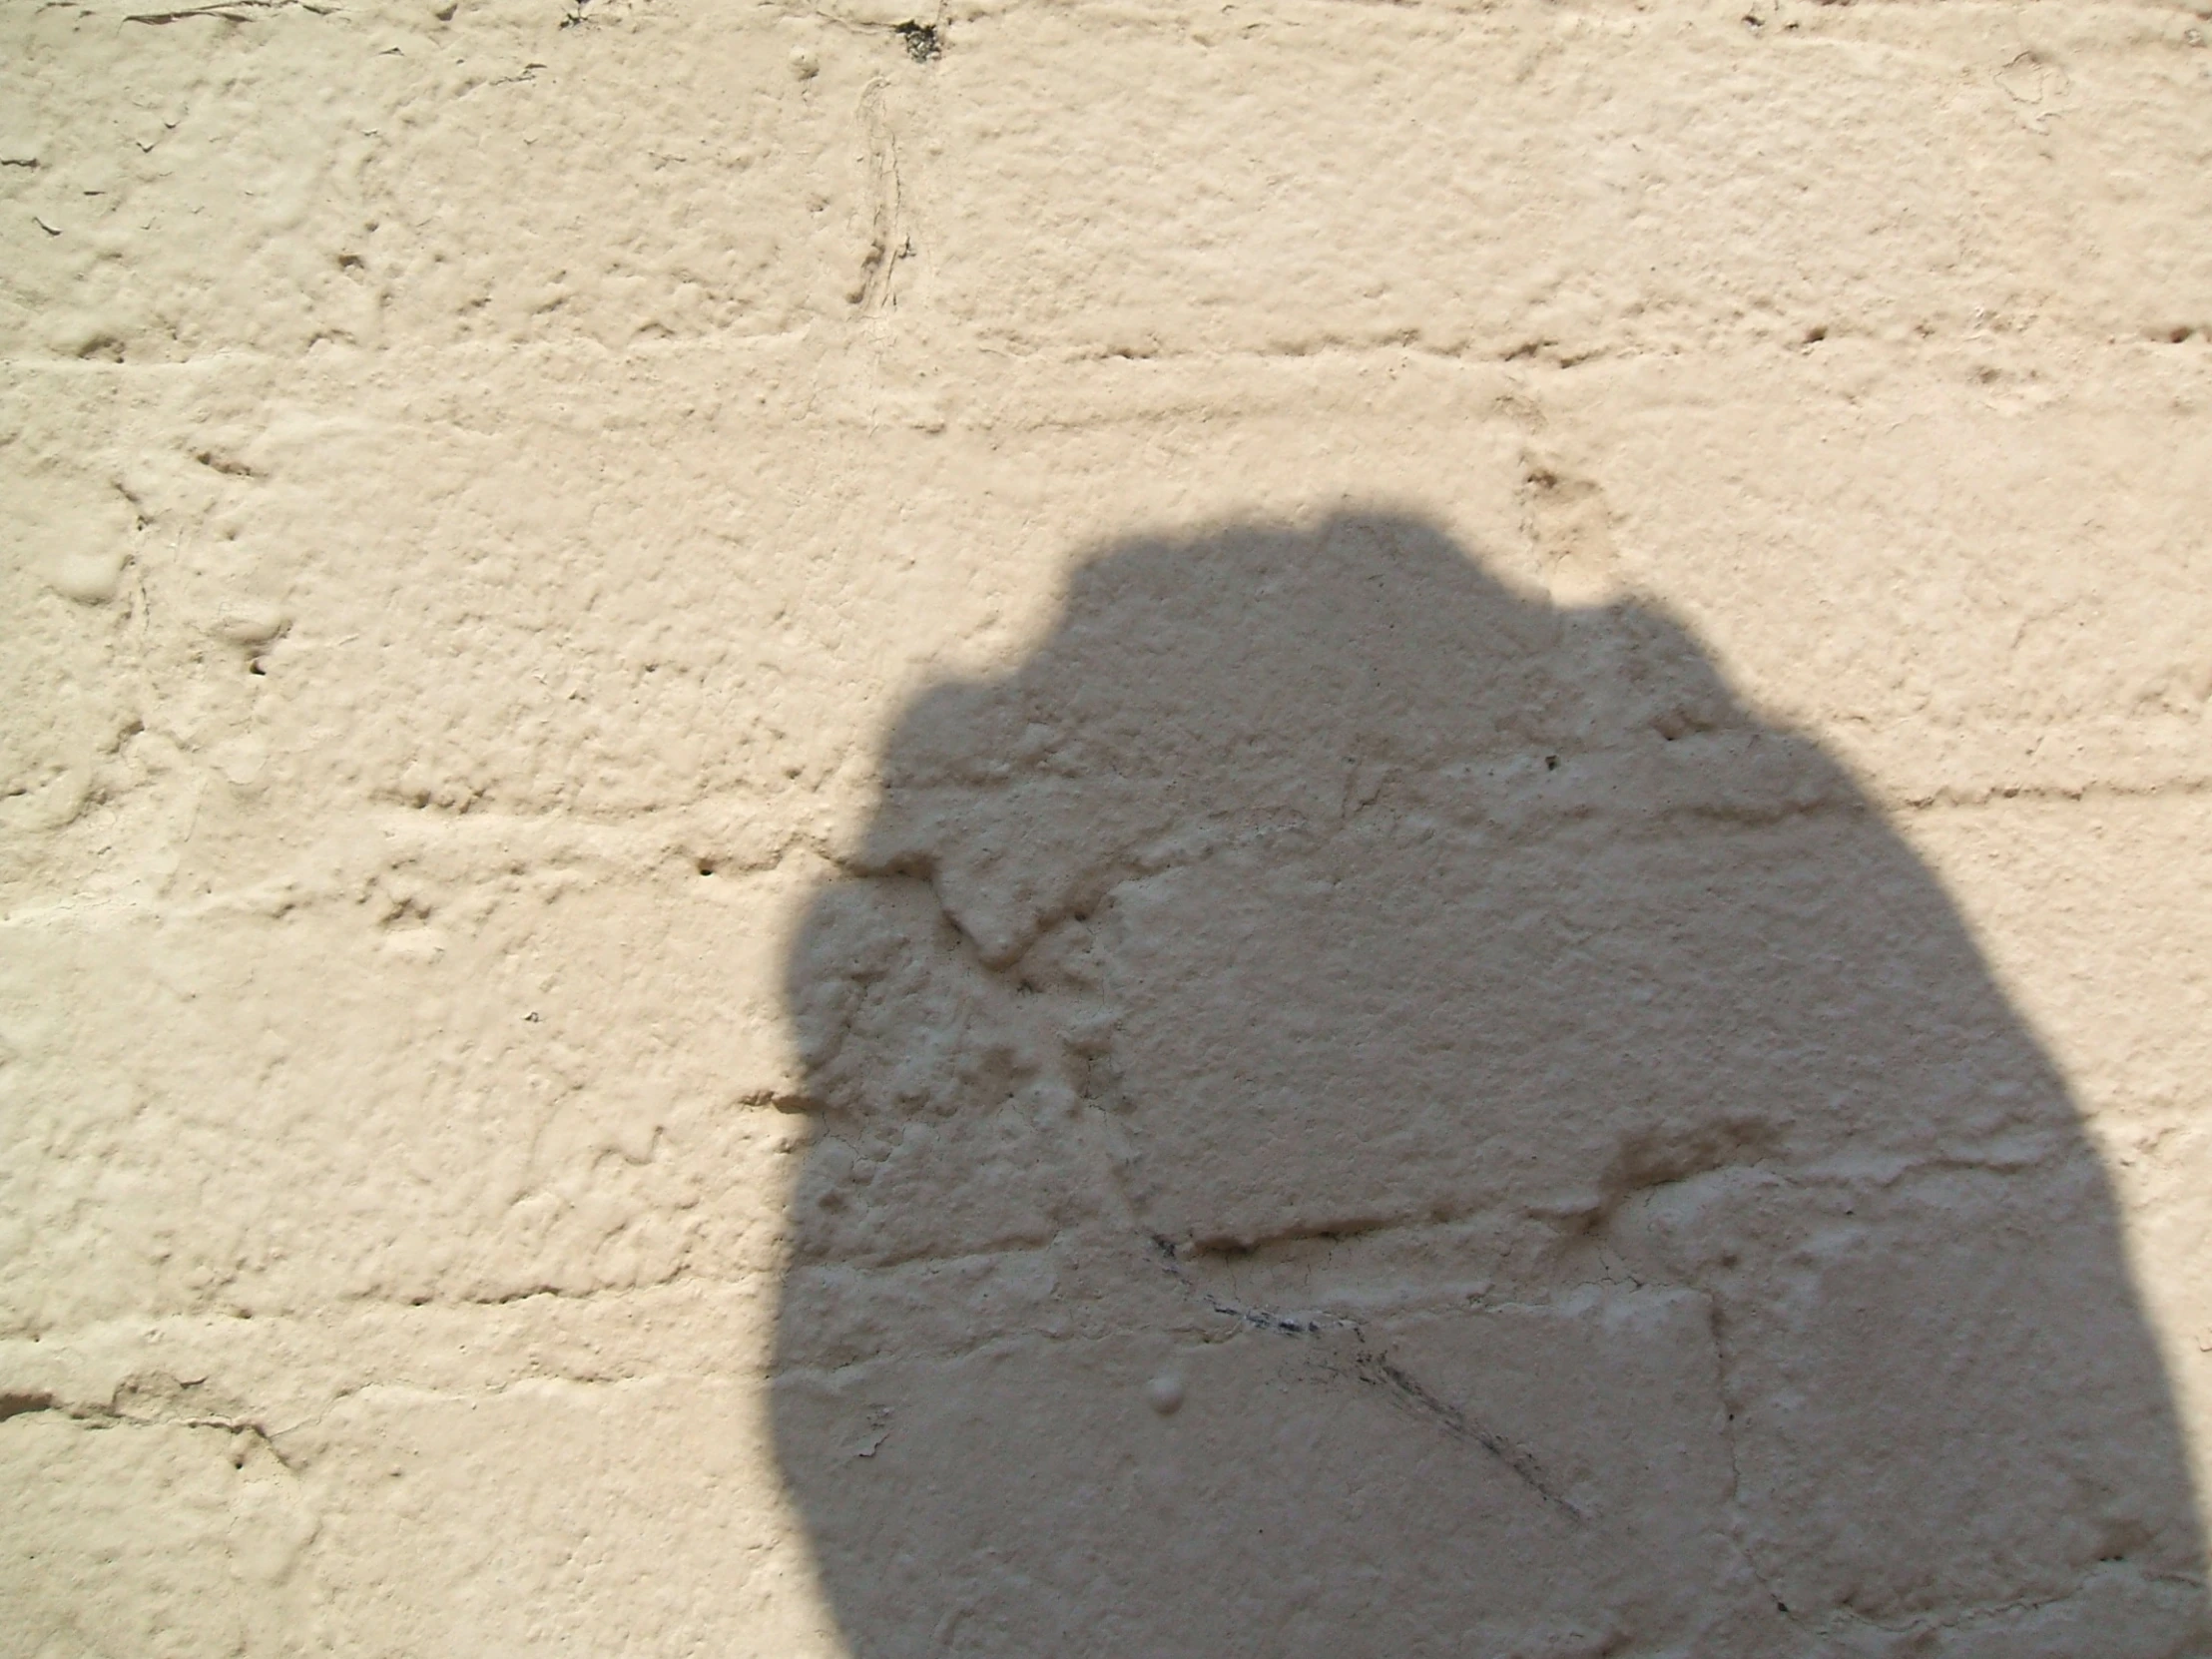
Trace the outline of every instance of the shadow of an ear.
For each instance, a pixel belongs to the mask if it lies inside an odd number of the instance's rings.
[[[1053,634],[1004,678],[928,691],[890,733],[861,871],[820,893],[789,964],[789,1003],[819,1106],[780,1316],[776,1426],[784,1466],[853,1653],[1274,1654],[2178,1655],[2204,1641],[2201,1537],[2170,1393],[2128,1280],[2110,1194],[2059,1076],[1998,991],[1941,888],[1817,744],[1754,719],[1679,624],[1637,604],[1564,611],[1510,592],[1433,526],[1378,515],[1120,545],[1081,566]]]

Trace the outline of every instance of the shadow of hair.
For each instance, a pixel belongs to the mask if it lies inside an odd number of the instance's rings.
[[[1685,628],[1641,602],[1567,611],[1508,590],[1432,526],[1378,514],[1123,543],[1080,565],[1053,633],[1004,677],[932,688],[895,724],[861,857],[815,898],[788,968],[814,1117],[777,1328],[776,1445],[842,1631],[855,1654],[1843,1654],[2173,1656],[2203,1643],[2202,1540],[2171,1394],[2130,1285],[2111,1194],[2059,1074],[2002,996],[1941,887],[1819,745],[1748,714]]]

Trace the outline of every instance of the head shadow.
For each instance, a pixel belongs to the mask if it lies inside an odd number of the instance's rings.
[[[2176,1655],[2202,1641],[2201,1537],[2171,1395],[2130,1286],[2111,1197],[2060,1076],[2000,993],[1941,887],[1817,744],[1747,713],[1684,627],[1636,602],[1569,611],[1509,591],[1433,526],[1381,514],[1120,544],[1080,566],[1052,634],[1006,676],[929,690],[895,724],[861,855],[813,901],[786,982],[815,1114],[779,1314],[774,1418],[779,1457],[851,1653],[1254,1654]]]

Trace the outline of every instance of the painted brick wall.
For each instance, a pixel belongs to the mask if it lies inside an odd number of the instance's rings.
[[[709,0],[233,0],[148,12],[19,2],[0,9],[0,1654],[1546,1654],[2162,1656],[2205,1651],[2199,1487],[2212,1471],[2212,20],[2183,4],[1414,3],[781,5]]]

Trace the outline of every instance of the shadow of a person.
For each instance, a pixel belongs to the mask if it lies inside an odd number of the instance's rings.
[[[815,1114],[780,1313],[774,1420],[782,1466],[853,1654],[1158,1655],[2177,1655],[2202,1644],[2201,1541],[2173,1403],[2130,1287],[2111,1197],[2057,1072],[2005,1002],[1939,885],[1816,744],[1752,719],[1681,626],[1637,603],[1567,611],[1511,593],[1432,527],[1382,515],[1120,545],[1080,568],[1055,631],[1011,674],[922,695],[890,735],[863,854],[816,899],[789,966]]]

